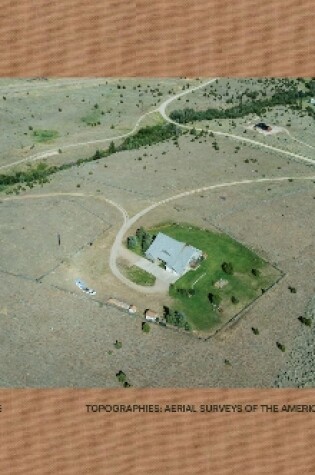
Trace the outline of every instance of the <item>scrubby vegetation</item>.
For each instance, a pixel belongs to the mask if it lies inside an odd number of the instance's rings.
[[[181,110],[175,110],[170,113],[170,118],[176,122],[183,124],[190,122],[205,120],[222,119],[233,119],[242,118],[250,114],[263,115],[267,110],[277,106],[284,106],[289,107],[295,110],[303,110],[303,100],[307,99],[315,95],[315,80],[311,79],[305,82],[303,91],[294,80],[290,82],[285,89],[281,86],[275,87],[275,93],[270,97],[263,96],[258,99],[258,91],[250,91],[240,95],[238,104],[226,109],[209,108],[205,110],[195,110],[191,108],[185,108]],[[314,108],[307,106],[305,110],[307,114],[315,118],[315,112]],[[250,100],[245,102],[243,96],[247,96]]]
[[[180,135],[181,133],[180,129],[173,124],[166,123],[168,124],[160,124],[152,126],[149,126],[139,129],[139,131],[133,135],[124,139],[121,145],[117,147],[118,151],[124,150],[128,150],[137,149],[144,146],[152,145],[156,143],[162,142],[176,136]]]
[[[9,186],[19,184],[33,185],[37,183],[41,184],[47,182],[49,176],[62,170],[70,169],[74,167],[112,155],[119,151],[135,149],[145,145],[150,145],[167,140],[173,136],[176,136],[180,133],[174,124],[165,124],[159,125],[151,126],[140,129],[137,133],[123,141],[119,146],[116,146],[112,140],[107,150],[96,150],[95,154],[89,157],[80,159],[57,166],[49,166],[44,162],[39,163],[36,167],[32,167],[25,171],[19,171],[9,174],[0,174],[0,191]],[[37,133],[40,141],[46,141],[56,137],[55,131],[46,131],[34,131],[34,134]],[[15,191],[11,190],[12,194]]]
[[[51,141],[58,137],[58,132],[54,130],[45,130],[40,129],[36,130],[33,130],[33,135],[36,141],[42,143]]]
[[[127,381],[127,377],[125,373],[121,370],[117,373],[116,372],[116,377],[121,384],[122,382],[123,387],[127,388],[131,386],[129,382]]]
[[[279,342],[276,342],[276,345],[280,351],[285,352],[286,350],[285,345]]]
[[[312,325],[312,321],[311,318],[303,317],[305,316],[301,316],[297,318],[299,319],[298,320],[302,323],[307,326],[311,326]]]
[[[116,340],[114,344],[114,347],[117,349],[121,349],[122,347],[122,342],[118,340]]]
[[[185,314],[182,312],[175,310],[168,308],[170,307],[164,306],[163,309],[163,316],[167,324],[172,325],[190,332],[191,328],[192,329],[190,324],[187,319]]]
[[[85,123],[86,125],[91,126],[96,126],[101,124],[101,115],[102,115],[100,110],[98,104],[95,104],[92,111],[88,114],[85,116],[81,118],[81,121]]]
[[[143,322],[142,325],[142,331],[145,333],[149,333],[151,329],[149,324],[147,322]]]
[[[0,185],[6,186],[11,185],[21,184],[23,183],[32,188],[35,183],[44,183],[48,181],[48,176],[56,172],[61,167],[52,166],[48,166],[46,163],[42,162],[37,165],[26,170],[22,171],[18,171],[14,173],[10,174],[0,174]]]

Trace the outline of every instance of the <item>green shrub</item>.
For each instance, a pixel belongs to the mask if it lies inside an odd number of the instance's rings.
[[[277,342],[276,343],[277,347],[283,352],[285,352],[285,345],[281,344],[283,343]]]
[[[298,319],[300,322],[307,326],[311,326],[312,324],[312,320],[311,318],[307,318],[302,316],[299,316]]]
[[[208,298],[211,304],[218,306],[222,300],[221,296],[219,294],[215,293],[209,293],[208,296]]]
[[[223,271],[224,272],[229,275],[232,275],[234,271],[233,268],[233,266],[231,262],[223,262],[221,266],[221,267]]]
[[[143,322],[142,325],[142,331],[145,333],[149,333],[151,329],[149,324],[147,322]]]
[[[39,129],[37,130],[33,130],[33,135],[39,143],[40,142],[46,142],[51,141],[58,137],[58,132],[54,130],[49,130]]]
[[[134,249],[136,248],[138,244],[138,240],[137,236],[129,236],[127,239],[127,245],[128,249]]]
[[[126,379],[126,374],[122,371],[120,370],[117,374],[116,372],[116,376],[119,382],[121,383],[125,383]]]

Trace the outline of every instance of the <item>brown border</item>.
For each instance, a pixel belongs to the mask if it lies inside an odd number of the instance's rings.
[[[172,474],[251,474],[276,474],[291,475],[315,473],[315,456],[313,448],[315,413],[299,412],[262,412],[260,405],[306,404],[312,404],[315,412],[314,391],[222,389],[198,390],[151,389],[135,390],[62,390],[1,390],[0,395],[2,403],[0,472],[4,474],[33,474],[38,475],[67,474],[119,475],[124,473],[149,475]],[[197,411],[201,404],[242,405],[243,412],[181,413],[157,412],[127,413],[87,412],[86,404],[121,405],[135,404],[142,405],[194,405]],[[257,404],[257,412],[245,412],[245,408]]]
[[[161,0],[157,2],[146,0],[129,1],[121,0],[61,0],[57,1],[37,0],[2,0],[0,16],[1,39],[0,44],[0,76],[209,76],[288,76],[292,75],[311,76],[315,74],[315,50],[314,35],[315,13],[313,0],[240,0],[236,2],[229,0]]]
[[[290,475],[315,473],[315,456],[313,448],[315,413],[197,413],[87,414],[85,405],[93,403],[126,404],[220,404],[314,404],[315,390],[265,390],[243,389],[175,390],[171,389],[85,390],[17,390],[1,389],[0,394],[1,445],[0,472],[14,475],[31,473],[35,475],[58,474],[176,474],[276,474]],[[315,43],[313,39],[315,12],[313,0],[270,0],[242,0],[238,3],[227,0],[172,0],[127,2],[123,0],[95,0],[89,3],[83,0],[2,0],[0,16],[0,76],[228,76],[315,76]]]

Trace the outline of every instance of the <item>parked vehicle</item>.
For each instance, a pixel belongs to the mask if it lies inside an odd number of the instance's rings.
[[[92,289],[88,288],[88,287],[84,282],[79,279],[76,279],[75,282],[76,286],[80,288],[81,290],[89,295],[96,295],[96,291]]]

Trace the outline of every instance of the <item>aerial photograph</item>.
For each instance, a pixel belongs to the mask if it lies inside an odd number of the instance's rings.
[[[0,156],[0,355],[0,388],[163,388],[250,388],[315,387],[315,252],[315,78],[187,78],[36,78],[0,78],[1,129]]]

